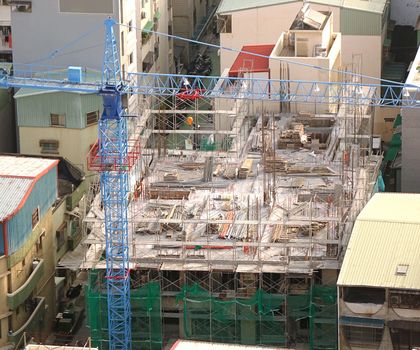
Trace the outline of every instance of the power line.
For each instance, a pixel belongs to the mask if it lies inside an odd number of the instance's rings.
[[[132,25],[127,25],[122,23],[118,23],[118,25],[129,28],[133,28],[142,32],[148,33],[170,38],[187,42],[200,45],[204,45],[222,50],[251,55],[256,57],[267,58],[267,59],[297,65],[319,70],[343,74],[346,74],[357,77],[375,80],[375,81],[379,81],[379,85],[384,82],[396,85],[406,86],[406,84],[404,83],[394,81],[357,73],[335,69],[331,69],[310,64],[306,63],[292,61],[290,60],[277,57],[273,57],[265,55],[252,52],[223,46],[201,41],[187,38],[175,35],[154,31],[152,30],[142,29]]]

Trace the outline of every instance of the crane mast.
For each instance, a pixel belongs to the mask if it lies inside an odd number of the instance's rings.
[[[109,350],[131,350],[131,317],[130,296],[129,237],[127,212],[129,188],[128,175],[129,168],[128,159],[128,146],[127,123],[121,101],[121,96],[124,89],[120,69],[119,54],[113,28],[116,22],[110,18],[105,21],[106,32],[102,78],[102,86],[99,93],[103,98],[103,112],[99,121],[99,160],[100,182],[105,222],[106,254],[106,272]]]

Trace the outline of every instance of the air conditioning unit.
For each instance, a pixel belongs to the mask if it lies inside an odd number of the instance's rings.
[[[141,11],[141,19],[145,19],[146,17],[146,12],[145,11]]]
[[[323,47],[320,45],[316,45],[315,48],[315,56],[318,57],[327,57],[327,48]]]

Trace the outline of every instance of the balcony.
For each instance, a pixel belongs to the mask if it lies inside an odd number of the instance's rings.
[[[66,208],[68,211],[72,211],[79,203],[84,194],[86,193],[87,189],[87,181],[85,180],[80,183],[80,184],[76,189],[75,191],[74,191],[66,197]]]
[[[37,284],[42,277],[44,272],[44,259],[40,259],[35,265],[33,261],[33,266],[34,266],[33,270],[23,285],[13,292],[11,293],[7,293],[7,303],[10,309],[14,310],[26,300],[30,295],[35,288]]]
[[[33,299],[37,302],[37,303],[30,316],[23,326],[17,330],[8,334],[8,340],[11,342],[17,343],[21,338],[24,333],[28,331],[33,330],[37,331],[41,320],[44,316],[45,312],[45,297],[37,297]]]

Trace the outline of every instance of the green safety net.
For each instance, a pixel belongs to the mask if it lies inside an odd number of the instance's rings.
[[[285,331],[286,321],[284,313],[284,306],[285,298],[281,295],[272,295],[259,289],[251,298],[235,298],[229,299],[214,297],[207,291],[196,284],[191,286],[184,286],[181,292],[177,297],[177,301],[183,303],[183,327],[185,338],[190,339],[229,343],[279,345],[285,345]]]
[[[225,293],[215,296],[197,284],[184,286],[175,298],[183,312],[179,321],[182,337],[193,340],[271,346],[292,346],[298,343],[308,343],[310,349],[329,350],[337,350],[337,300],[336,287],[315,285],[305,294],[294,295],[272,294],[259,289],[250,297],[230,297]],[[163,331],[161,296],[159,282],[149,282],[143,287],[131,290],[132,331],[133,349],[163,349],[162,337]],[[104,350],[108,349],[107,303],[106,292],[101,283],[97,271],[92,271],[89,276],[89,284],[86,291],[88,310],[88,324],[91,329],[92,345]]]
[[[143,287],[131,290],[131,311],[132,333],[132,349],[144,349],[155,350],[162,349],[162,328],[161,305],[160,286],[158,282],[150,282]],[[102,350],[108,350],[107,301],[106,290],[99,287],[98,272],[93,270],[89,276],[89,284],[87,288],[87,294],[88,324],[91,330],[92,346],[98,347]]]
[[[183,327],[184,337],[188,339],[232,343],[259,345],[290,346],[299,343],[309,343],[311,349],[337,349],[337,319],[336,288],[327,286],[314,286],[308,294],[294,295],[271,294],[259,289],[251,298],[222,298],[213,296],[206,290],[196,284],[191,286],[184,286],[177,298],[178,303],[182,302],[183,308]]]

